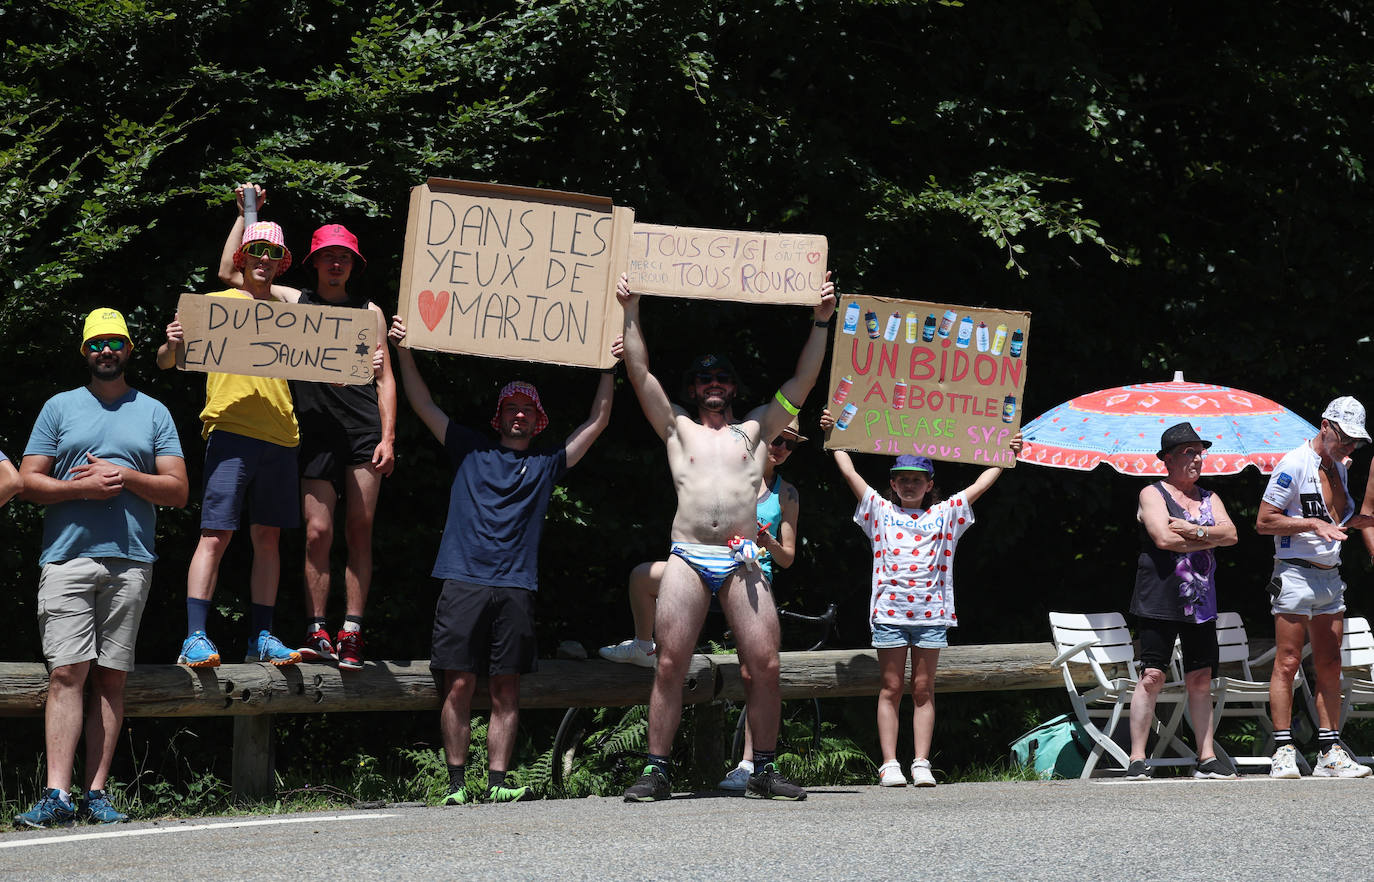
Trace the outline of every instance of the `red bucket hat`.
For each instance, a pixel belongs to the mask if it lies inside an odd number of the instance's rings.
[[[495,413],[491,421],[491,427],[500,432],[500,416],[501,408],[505,400],[517,394],[524,394],[533,400],[537,414],[533,435],[537,435],[545,429],[548,423],[548,417],[542,406],[538,392],[533,385],[520,381],[512,381],[502,388],[499,395]]]
[[[310,250],[305,259],[309,265],[315,253],[326,247],[341,246],[350,250],[365,268],[366,260],[359,251],[357,237],[341,224],[327,224],[317,229],[312,236]]]
[[[292,262],[292,254],[285,244],[283,231],[279,225],[274,222],[257,222],[245,228],[239,249],[234,253],[233,264],[235,269],[242,270],[245,264],[245,257],[243,247],[253,242],[262,241],[282,247],[284,256],[276,271],[278,276],[284,273],[290,266]]]

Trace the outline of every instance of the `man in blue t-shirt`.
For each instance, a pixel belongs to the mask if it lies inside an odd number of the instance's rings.
[[[487,675],[492,708],[488,733],[488,801],[517,801],[527,788],[505,786],[518,720],[519,676],[534,671],[536,655],[533,609],[539,543],[548,504],[556,482],[579,461],[608,424],[612,401],[614,367],[603,371],[588,418],[556,449],[531,450],[532,441],[549,423],[534,386],[512,381],[501,390],[491,425],[499,434],[495,441],[453,422],[433,401],[408,348],[397,348],[403,386],[412,408],[447,451],[455,470],[446,522],[432,575],[444,581],[434,623],[431,667],[439,678],[442,732],[450,782],[446,805],[470,802],[464,783],[470,736],[471,705],[479,674]],[[397,315],[388,336],[397,344],[405,339],[406,327]],[[619,339],[611,350],[619,355]]]
[[[38,618],[50,680],[45,715],[47,789],[37,805],[15,819],[34,828],[71,824],[78,812],[87,820],[104,824],[128,819],[109,802],[104,788],[123,716],[123,695],[127,673],[133,669],[136,635],[152,577],[156,505],[184,507],[188,494],[187,472],[174,422],[164,405],[130,387],[123,374],[133,348],[124,318],[114,309],[96,309],[85,320],[81,349],[90,373],[89,384],[49,398],[38,417],[20,465],[24,499],[46,506],[38,597]],[[74,809],[70,792],[75,750],[84,730],[86,740],[85,795]],[[89,680],[91,692],[83,714],[83,693]]]

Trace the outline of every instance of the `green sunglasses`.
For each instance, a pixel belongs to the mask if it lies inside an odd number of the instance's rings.
[[[90,340],[86,342],[86,346],[91,353],[100,353],[108,346],[112,352],[119,352],[123,350],[126,344],[125,340],[121,338],[115,338],[111,339],[100,339]]]
[[[243,246],[242,251],[247,254],[255,257],[279,260],[285,256],[285,250],[283,246],[263,241],[253,241]]]

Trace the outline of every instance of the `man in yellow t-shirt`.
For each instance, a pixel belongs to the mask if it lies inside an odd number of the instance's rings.
[[[298,663],[301,654],[284,646],[271,632],[280,574],[280,529],[299,526],[299,501],[296,494],[298,430],[287,380],[220,373],[207,374],[206,403],[201,415],[206,446],[201,532],[187,575],[188,633],[177,662],[194,668],[219,666],[221,656],[205,631],[220,564],[246,507],[254,555],[251,573],[251,636],[245,661],[287,665]],[[235,222],[243,236],[233,261],[244,275],[243,289],[215,292],[206,296],[272,300],[272,280],[289,267],[292,258],[279,225],[265,221],[244,227],[241,216]],[[167,328],[167,342],[158,350],[158,367],[172,368],[183,340],[183,328],[176,318]]]

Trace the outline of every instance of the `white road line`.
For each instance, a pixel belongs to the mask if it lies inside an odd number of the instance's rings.
[[[350,821],[397,817],[393,814],[368,813],[353,815],[341,815],[220,822],[207,824],[180,824],[173,826],[76,834],[57,837],[46,836],[39,838],[8,842],[0,841],[0,849],[45,845],[53,845],[84,841],[232,828],[335,821]]]

